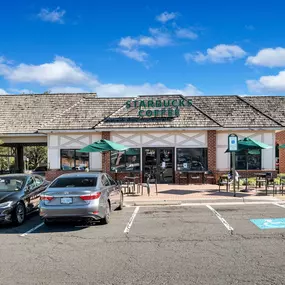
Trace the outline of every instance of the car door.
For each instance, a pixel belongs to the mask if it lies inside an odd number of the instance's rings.
[[[115,205],[116,202],[115,199],[114,194],[110,180],[108,179],[106,174],[102,174],[101,180],[105,190],[107,192],[107,196],[109,199],[111,204],[111,208],[113,211],[116,207],[116,203]]]
[[[120,188],[115,181],[110,175],[106,174],[106,175],[109,180],[111,185],[112,197],[114,200],[114,204],[117,208],[120,204]]]
[[[26,186],[24,191],[25,191],[24,201],[25,201],[26,208],[28,212],[32,211],[34,209],[33,194],[34,191],[36,187],[36,182],[35,184],[34,176],[33,178],[32,176],[28,178]]]
[[[43,177],[39,175],[36,175],[33,177],[35,182],[35,186],[32,192],[32,199],[33,207],[36,208],[39,206],[40,199],[40,195],[46,188],[46,182]]]

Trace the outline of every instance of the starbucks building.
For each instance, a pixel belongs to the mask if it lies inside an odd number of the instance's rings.
[[[119,179],[128,175],[140,176],[143,182],[147,174],[157,177],[159,183],[179,183],[184,173],[199,174],[209,170],[215,177],[230,170],[230,155],[226,152],[229,134],[234,133],[241,139],[248,136],[273,147],[249,156],[249,172],[275,172],[276,152],[276,144],[285,143],[283,132],[285,125],[285,101],[283,97],[273,96],[199,96],[165,95],[139,96],[120,98],[111,98],[99,97],[95,94],[41,94],[0,96],[0,109],[1,113],[0,138],[5,146],[14,150],[17,171],[23,171],[23,147],[29,145],[47,145],[48,161],[46,176],[50,180],[65,172],[83,171],[87,167],[92,171],[105,171]],[[104,138],[129,147],[126,152],[96,153],[82,153],[77,151],[90,143]],[[246,166],[245,154],[240,152],[237,156],[236,167],[240,173],[244,173]],[[282,161],[283,151],[280,150],[280,168],[283,167]]]

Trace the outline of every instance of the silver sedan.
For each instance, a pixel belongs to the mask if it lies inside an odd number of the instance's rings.
[[[73,173],[71,174],[64,174],[55,179],[46,190],[41,194],[40,209],[40,215],[46,224],[49,224],[55,220],[78,219],[89,219],[99,221],[103,224],[108,224],[110,220],[110,211],[117,209],[121,210],[123,207],[123,194],[119,185],[106,173]]]

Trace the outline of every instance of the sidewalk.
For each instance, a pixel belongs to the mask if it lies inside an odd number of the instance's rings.
[[[271,195],[266,196],[262,194],[266,192],[262,189],[258,189],[258,190],[251,188],[249,192],[237,192],[235,198],[233,195],[233,188],[230,192],[226,192],[225,187],[221,187],[221,191],[220,193],[218,185],[207,184],[199,185],[179,185],[161,184],[156,185],[158,189],[158,193],[156,194],[154,185],[151,185],[150,196],[147,195],[146,187],[144,191],[143,195],[139,194],[131,195],[124,195],[124,204],[129,206],[142,205],[173,205],[185,203],[207,203],[230,202],[278,202],[280,197],[276,198]]]

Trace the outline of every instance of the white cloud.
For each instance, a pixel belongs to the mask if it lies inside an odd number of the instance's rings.
[[[58,87],[54,87],[50,88],[51,93],[89,93],[90,91],[89,89],[85,88],[77,87],[65,86],[62,86]]]
[[[47,86],[61,84],[59,85],[72,83],[73,84],[79,83],[90,82],[96,83],[96,78],[90,74],[84,71],[71,60],[63,57],[56,56],[53,62],[49,63],[45,63],[40,65],[30,65],[22,63],[16,66],[0,63],[0,75],[3,75],[7,80],[15,82],[29,83],[33,82],[38,83],[44,86]]]
[[[0,75],[4,75],[5,78],[15,83],[21,83],[38,84],[45,87],[53,93],[72,93],[93,92],[97,92],[99,96],[103,97],[110,96],[120,97],[129,96],[134,96],[142,94],[150,95],[161,94],[172,94],[195,95],[202,95],[203,93],[194,86],[190,84],[185,85],[185,87],[181,89],[170,88],[161,83],[154,84],[146,83],[139,85],[131,85],[108,83],[100,82],[94,74],[91,74],[83,70],[71,60],[63,57],[56,57],[53,63],[45,63],[38,65],[30,65],[22,63],[16,66],[8,66],[4,64],[0,64]],[[15,93],[34,93],[27,89],[20,88],[18,89],[9,89]],[[0,93],[7,94],[6,90],[0,89]]]
[[[176,18],[178,15],[177,13],[171,12],[170,13],[165,11],[166,12],[164,12],[161,14],[157,16],[156,15],[156,20],[162,23],[165,23]]]
[[[170,94],[179,94],[192,96],[196,95],[200,95],[204,94],[191,84],[187,84],[183,89],[178,89],[170,88],[161,83],[153,84],[146,83],[141,85],[135,85],[113,84],[101,84],[96,87],[95,90],[100,97],[123,97],[127,96],[146,95]]]
[[[150,36],[146,36],[142,35],[136,38],[135,38],[128,36],[123,38],[119,41],[118,48],[115,50],[120,53],[121,53],[130,58],[140,62],[145,62],[148,56],[148,55],[145,51],[141,50],[140,49],[140,48],[145,47],[160,47],[167,46],[172,44],[172,40],[170,34],[165,31],[163,31],[159,29],[149,28]]]
[[[55,10],[51,11],[48,9],[43,8],[37,16],[42,20],[47,22],[58,23],[63,24],[64,22],[63,18],[66,12],[65,10],[61,10],[60,7],[57,7]]]
[[[0,95],[8,95],[10,93],[8,93],[3,89],[0,88]]]
[[[133,47],[138,45],[138,40],[135,39],[129,36],[122,38],[121,39],[119,43],[119,46],[125,48],[129,49],[133,48]]]
[[[181,28],[177,30],[176,31],[176,35],[178,38],[191,39],[193,40],[198,38],[198,35],[189,29]]]
[[[7,90],[10,90],[8,91],[14,94],[34,94],[34,93],[33,91],[29,89],[25,89],[25,88],[23,89],[11,88]]]
[[[261,77],[257,80],[248,80],[246,81],[248,88],[250,91],[259,92],[267,92],[265,91],[274,92],[285,92],[285,70],[280,72],[276,75],[264,76]]]
[[[246,64],[251,65],[255,65],[269,67],[284,67],[285,65],[285,48],[279,47],[275,48],[269,48],[263,49],[258,52],[256,56],[251,56],[247,58]]]
[[[202,63],[207,61],[215,63],[221,63],[233,61],[237,59],[243,58],[246,54],[246,52],[240,47],[236,45],[229,45],[221,44],[211,48],[207,49],[206,55],[200,52],[192,53],[186,53],[184,56],[185,60],[188,61],[192,60],[198,63]]]
[[[148,54],[146,52],[135,49],[120,49],[119,52],[120,52],[126,56],[139,62],[145,62],[148,56]]]

